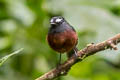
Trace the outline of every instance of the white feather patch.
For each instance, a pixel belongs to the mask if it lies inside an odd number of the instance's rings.
[[[62,20],[63,19],[58,19],[60,18],[56,19],[56,22],[61,22]]]

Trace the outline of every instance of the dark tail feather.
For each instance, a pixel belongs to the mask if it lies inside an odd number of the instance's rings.
[[[67,57],[69,58],[73,55],[77,55],[76,56],[78,55],[76,54],[78,51],[77,47],[75,46],[71,51],[67,53]]]

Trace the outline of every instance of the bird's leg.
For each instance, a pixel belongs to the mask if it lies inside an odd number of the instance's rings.
[[[78,57],[77,53],[78,51],[77,47],[76,47],[72,50],[74,50],[74,53],[76,57]]]
[[[59,61],[58,65],[62,64],[61,63],[61,54],[60,52]]]
[[[75,55],[76,59],[78,57],[77,53],[78,51],[77,47],[74,47],[71,51],[67,53],[68,60],[72,55]]]
[[[60,52],[59,59],[57,66],[58,69],[59,65],[61,65],[61,56],[62,56]]]

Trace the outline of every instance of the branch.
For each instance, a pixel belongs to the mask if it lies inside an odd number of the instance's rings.
[[[110,48],[111,49],[117,50],[116,44],[117,45],[120,41],[120,33],[115,36],[107,40],[97,44],[91,44],[87,46],[83,49],[77,52],[78,57],[77,57],[74,55],[62,64],[56,68],[48,72],[36,79],[37,80],[51,80],[55,78],[60,76],[65,75],[67,74],[71,67],[72,66],[76,63],[81,61],[85,58],[96,53],[97,52],[105,50]]]

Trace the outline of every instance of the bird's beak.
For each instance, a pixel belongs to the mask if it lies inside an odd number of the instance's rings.
[[[55,25],[55,23],[51,22],[52,25]]]
[[[55,23],[53,20],[53,18],[50,22],[50,24],[54,25]]]

